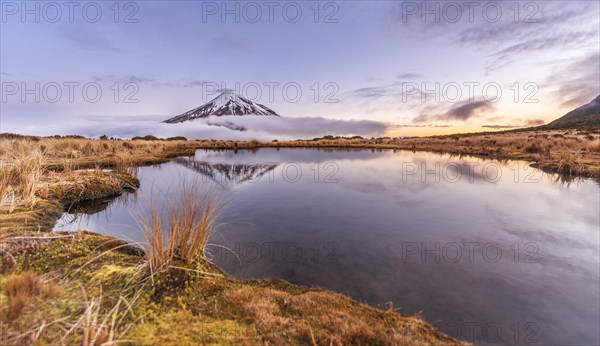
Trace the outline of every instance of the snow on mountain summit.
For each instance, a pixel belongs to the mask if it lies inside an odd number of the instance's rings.
[[[279,116],[277,113],[262,104],[256,103],[233,92],[229,91],[225,91],[215,98],[208,102],[196,108],[162,122],[167,123],[178,123],[211,116],[244,116],[248,115],[257,116]]]

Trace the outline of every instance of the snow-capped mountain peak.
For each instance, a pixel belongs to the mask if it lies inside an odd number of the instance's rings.
[[[256,103],[231,91],[223,91],[220,95],[206,103],[196,108],[177,116],[164,121],[166,123],[178,123],[211,116],[279,116],[277,113],[262,104]]]

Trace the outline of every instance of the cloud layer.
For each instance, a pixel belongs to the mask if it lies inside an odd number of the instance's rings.
[[[190,139],[219,139],[246,140],[254,138],[261,140],[306,138],[319,137],[327,134],[345,136],[359,135],[366,136],[383,136],[388,130],[394,128],[393,124],[368,120],[341,120],[318,117],[305,117],[287,118],[254,116],[238,117],[234,116],[224,117],[210,117],[189,122],[174,124],[159,123],[160,119],[156,116],[148,117],[135,116],[123,117],[92,117],[88,116],[68,127],[61,125],[46,128],[42,131],[35,127],[24,129],[26,133],[35,135],[72,134],[79,134],[90,137],[97,137],[103,135],[125,138],[150,134],[160,137],[184,136]]]

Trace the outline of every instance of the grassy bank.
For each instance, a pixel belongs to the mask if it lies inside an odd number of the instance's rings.
[[[95,140],[66,138],[56,139],[52,138],[14,139],[0,138],[0,161],[5,162],[14,162],[16,158],[29,157],[35,166],[36,159],[44,162],[43,167],[56,171],[67,171],[90,168],[96,169],[109,168],[126,173],[133,166],[161,163],[173,157],[191,155],[198,149],[250,149],[264,147],[370,148],[431,151],[461,155],[471,155],[486,158],[524,160],[545,171],[575,176],[600,177],[600,131],[555,130],[553,131],[510,131],[407,138],[337,138],[333,137],[305,140],[261,142],[257,141],[185,140]]]
[[[312,140],[287,141],[266,144],[266,146],[287,147],[319,147],[342,148],[373,148],[439,152],[460,155],[470,155],[479,157],[506,160],[523,160],[531,162],[533,166],[548,172],[571,176],[588,177],[600,177],[600,131],[555,130],[557,131],[516,131],[494,132],[394,139],[390,138],[365,139],[361,138],[323,138]]]
[[[407,344],[422,345],[459,343],[418,318],[372,308],[330,291],[297,287],[282,281],[264,280],[236,280],[228,277],[204,258],[202,250],[213,219],[212,203],[190,207],[181,213],[171,213],[168,233],[154,212],[148,231],[155,244],[144,250],[113,238],[86,232],[64,233],[48,232],[63,211],[72,209],[82,202],[109,199],[137,188],[140,184],[131,174],[131,165],[157,162],[194,148],[203,142],[165,142],[58,140],[2,142],[1,149],[12,148],[20,151],[2,151],[2,206],[0,214],[0,249],[2,256],[0,275],[0,327],[2,344],[60,344],[107,345],[118,343],[133,344],[298,344],[317,345],[370,344]],[[95,168],[113,167],[114,171],[91,170],[75,171],[95,161]],[[187,206],[194,205],[183,195],[182,203]],[[174,235],[163,240],[163,233]],[[217,145],[229,142],[208,142]],[[260,144],[250,143],[241,145],[256,146]]]
[[[139,186],[139,181],[131,175],[125,173],[96,171],[62,172],[48,171],[38,176],[35,181],[28,181],[24,182],[18,179],[10,181],[3,181],[3,185],[7,186],[0,211],[0,235],[7,236],[24,232],[47,232],[52,229],[57,219],[66,211],[76,208],[81,203],[101,200],[118,196],[124,192],[136,190]],[[33,185],[34,190],[32,194],[28,196],[29,190],[24,191],[24,186],[18,184]],[[25,180],[30,179],[27,173],[21,173],[26,177]]]
[[[419,319],[372,308],[335,293],[323,290],[299,288],[281,281],[247,281],[230,279],[209,263],[199,260],[190,264],[182,264],[151,274],[145,265],[147,260],[142,251],[114,239],[93,234],[79,232],[70,234],[56,233],[42,237],[38,234],[24,234],[20,237],[2,239],[4,255],[0,279],[2,283],[2,344],[56,343],[94,345],[119,342],[135,344],[314,344],[406,344],[417,345],[458,343]]]

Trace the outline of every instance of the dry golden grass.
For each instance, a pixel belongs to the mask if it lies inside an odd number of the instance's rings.
[[[223,202],[216,190],[203,187],[199,179],[188,180],[181,178],[179,189],[176,194],[179,199],[171,200],[167,197],[163,198],[165,205],[160,209],[168,215],[168,226],[161,217],[159,210],[153,206],[150,215],[146,220],[142,219],[140,223],[146,235],[147,243],[147,254],[150,268],[154,272],[167,267],[177,261],[181,261],[185,263],[191,263],[200,256],[204,255],[208,238],[216,226],[216,222],[224,206]]]
[[[146,250],[149,266],[152,271],[156,272],[167,266],[171,263],[174,250],[172,247],[175,243],[172,238],[174,234],[169,232],[167,235],[169,239],[165,241],[165,233],[166,229],[163,225],[159,211],[153,206],[151,214],[150,221],[145,223],[141,221],[141,225],[145,233],[146,239]]]
[[[7,300],[7,304],[2,310],[2,315],[6,320],[11,321],[18,319],[21,315],[26,307],[31,304],[32,300],[35,296],[41,295],[44,297],[49,297],[53,295],[55,289],[53,285],[51,284],[44,283],[39,275],[31,271],[27,271],[9,277],[3,288],[3,292]]]
[[[126,161],[134,157],[163,152],[168,151],[173,151],[187,148],[186,142],[182,141],[173,141],[169,142],[161,141],[121,141],[99,140],[75,139],[48,139],[40,140],[37,144],[46,150],[46,151],[51,158],[76,159],[107,156],[116,158]]]
[[[74,335],[77,339],[81,338],[81,346],[93,346],[112,345],[124,342],[126,340],[119,340],[118,335],[122,332],[123,326],[117,326],[121,318],[127,311],[121,312],[121,302],[126,301],[121,296],[117,303],[106,313],[103,312],[103,297],[101,296],[85,301],[85,307],[83,312],[67,332],[63,336],[61,340],[63,344],[71,334],[75,334],[79,333],[81,335]]]
[[[0,141],[0,209],[7,209],[11,212],[20,205],[31,207],[35,204],[36,199],[35,192],[40,179],[44,172],[45,154],[38,148],[30,148],[19,141]]]
[[[600,153],[600,140],[597,140],[592,142],[587,145],[587,150],[590,152]]]
[[[7,210],[12,213],[18,207],[32,208],[36,201],[36,191],[40,181],[45,173],[49,171],[57,171],[69,172],[84,168],[111,168],[115,171],[132,175],[136,173],[137,165],[164,161],[168,157],[193,153],[193,147],[185,141],[123,141],[95,140],[64,138],[58,139],[50,138],[37,140],[29,139],[14,139],[0,138],[0,210]]]
[[[459,343],[437,331],[423,321],[413,317],[403,316],[392,310],[384,311],[372,310],[368,312],[365,307],[340,294],[314,289],[301,292],[291,292],[271,287],[244,286],[227,288],[224,293],[224,299],[232,308],[224,307],[230,314],[251,321],[266,343],[275,345],[288,344],[292,340],[299,344],[326,345],[400,345],[459,344]]]

